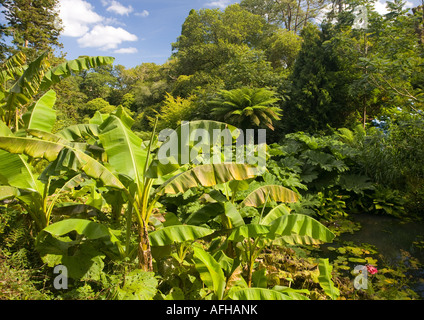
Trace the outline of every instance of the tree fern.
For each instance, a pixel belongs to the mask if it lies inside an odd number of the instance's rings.
[[[216,116],[222,120],[238,126],[243,129],[246,129],[252,125],[256,127],[265,126],[274,131],[273,121],[280,120],[281,112],[280,108],[273,106],[278,100],[274,91],[264,88],[251,88],[243,87],[243,88],[231,90],[221,90],[216,98],[209,103],[214,107],[212,110],[212,115]]]

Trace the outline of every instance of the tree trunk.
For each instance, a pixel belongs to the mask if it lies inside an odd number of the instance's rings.
[[[298,23],[299,19],[300,9],[301,0],[298,0],[297,8],[296,13],[295,21],[294,30],[295,34],[297,31]]]
[[[141,269],[145,271],[153,271],[153,260],[152,256],[150,243],[149,240],[147,227],[147,223],[144,222],[142,226],[140,226],[140,239],[138,251],[139,264]]]
[[[364,102],[362,103],[364,103],[363,116],[363,128],[366,129],[366,125],[367,113],[366,103],[365,99],[366,100],[364,97]]]

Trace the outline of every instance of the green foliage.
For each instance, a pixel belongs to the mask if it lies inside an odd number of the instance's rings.
[[[56,8],[59,2],[56,0],[47,0],[31,2],[16,0],[5,0],[1,2],[3,9],[2,14],[4,14],[7,22],[6,29],[8,33],[13,35],[12,43],[20,50],[24,49],[34,55],[51,47],[63,47],[59,40],[60,33],[63,29],[61,25],[57,23],[59,16]]]
[[[321,252],[321,244],[335,241],[344,231],[353,233],[361,227],[350,219],[353,213],[382,213],[402,218],[422,211],[423,160],[422,91],[422,8],[416,8],[409,15],[398,0],[388,4],[389,14],[381,16],[369,6],[369,26],[367,31],[352,29],[353,10],[357,3],[335,4],[320,26],[307,24],[320,13],[324,3],[313,1],[266,1],[244,0],[223,10],[214,9],[192,10],[183,24],[181,34],[173,45],[174,55],[163,65],[147,63],[128,69],[123,66],[111,66],[112,57],[84,57],[58,63],[47,51],[34,57],[31,49],[19,52],[0,64],[0,229],[1,291],[4,298],[108,299],[129,300],[173,299],[266,300],[351,299],[383,299],[416,297],[407,286],[406,265],[415,267],[419,264],[409,257],[400,261],[399,267],[383,268],[376,250],[367,244],[337,243]],[[156,134],[163,129],[174,128],[178,139],[182,138],[184,129],[203,129],[210,134],[216,129],[229,129],[234,143],[240,132],[234,125],[242,129],[268,128],[268,141],[279,142],[267,146],[267,171],[259,177],[255,167],[237,163],[201,164],[202,156],[183,164],[184,151],[178,147],[175,162],[162,164],[158,151],[171,145]],[[356,292],[351,287],[351,266],[357,263],[378,265],[380,271],[370,278],[370,290]],[[58,264],[68,266],[69,290],[49,292],[52,267]],[[14,34],[14,40],[37,49],[53,43],[40,33],[40,42],[33,42],[28,24]],[[208,152],[191,141],[187,150]],[[17,19],[26,20],[28,14],[16,11]],[[4,1],[8,6],[21,5],[19,1]],[[414,248],[420,251],[420,241],[414,241]],[[42,2],[46,9],[54,2]],[[10,280],[18,278],[17,286]]]
[[[352,69],[351,60],[343,59],[343,54],[336,54],[331,51],[337,49],[326,43],[332,36],[312,25],[308,25],[303,29],[301,34],[303,41],[302,47],[296,60],[293,71],[289,78],[291,85],[290,99],[284,104],[283,111],[286,117],[293,120],[284,123],[283,130],[287,133],[298,131],[314,132],[327,129],[327,125],[338,128],[347,125],[359,103],[357,96],[352,95],[348,86],[358,77],[356,72]]]
[[[340,294],[339,289],[336,288],[333,281],[332,280],[332,267],[329,263],[329,259],[321,259],[319,260],[319,264],[318,266],[320,274],[318,278],[321,286],[324,290],[327,295],[333,300],[336,300],[339,296]]]
[[[422,200],[421,202],[423,176],[422,167],[423,160],[422,147],[423,123],[421,117],[417,115],[407,115],[400,113],[395,119],[382,122],[382,128],[374,128],[365,136],[354,134],[355,140],[355,144],[359,151],[358,163],[362,169],[379,187],[379,192],[375,194],[375,198],[380,201],[384,198],[393,203],[395,207],[398,206],[398,211],[393,215],[397,215],[404,209],[413,214],[419,214],[422,210]],[[403,197],[404,200],[399,199],[395,200],[396,197]],[[380,207],[379,210],[385,210]]]
[[[123,250],[120,246],[119,241],[111,230],[104,226],[95,222],[81,219],[67,219],[47,226],[38,236],[36,246],[42,257],[43,261],[51,267],[58,265],[65,265],[68,269],[68,276],[73,279],[84,280],[92,280],[97,281],[101,280],[105,257],[107,256],[120,258],[121,254]]]
[[[200,87],[210,94],[220,89],[232,90],[243,86],[254,87],[274,87],[281,86],[282,79],[281,70],[274,69],[272,63],[276,68],[281,60],[290,59],[295,55],[297,44],[293,42],[288,43],[283,52],[278,53],[272,47],[268,52],[269,44],[269,39],[279,32],[270,27],[263,17],[246,11],[237,4],[233,4],[222,11],[215,9],[203,9],[198,11],[192,10],[183,25],[181,34],[173,45],[176,60],[175,67],[177,78],[174,95],[185,97],[198,92]]]
[[[20,123],[19,115],[23,113],[27,107],[31,107],[31,105],[39,93],[49,90],[51,86],[70,76],[75,72],[80,72],[98,66],[106,65],[112,63],[114,59],[110,57],[84,57],[68,61],[52,68],[50,62],[49,52],[45,51],[32,61],[30,61],[26,67],[22,66],[22,60],[27,58],[25,55],[8,60],[2,67],[9,71],[9,76],[11,75],[10,70],[12,64],[15,69],[12,77],[7,82],[3,83],[0,89],[0,97],[2,104],[0,111],[0,116],[2,121],[15,131],[19,130]]]
[[[123,285],[116,287],[113,294],[113,298],[119,300],[152,300],[156,294],[157,290],[158,282],[153,272],[146,272],[142,270],[135,270],[125,275],[125,279]]]
[[[116,108],[116,107],[109,104],[108,102],[101,98],[95,98],[79,108],[78,111],[81,116],[88,118],[92,118],[97,111],[104,114],[108,114],[113,112]]]
[[[223,272],[220,265],[218,263],[212,256],[202,249],[194,247],[194,253],[195,265],[200,275],[200,277],[207,287],[213,292],[217,300],[222,300],[224,295],[224,291],[226,286],[226,280]]]
[[[267,127],[274,131],[273,121],[280,120],[280,108],[273,106],[279,99],[275,97],[275,92],[264,88],[260,88],[252,89],[245,87],[246,88],[236,89],[229,91],[223,90],[219,92],[218,97],[209,103],[216,108],[212,108],[212,115],[216,116],[218,119],[229,123],[244,129],[250,128],[252,125],[256,127]]]
[[[325,3],[318,1],[299,1],[295,2],[291,1],[279,1],[279,2],[267,0],[263,1],[257,0],[242,0],[239,5],[248,11],[266,18],[269,23],[277,25],[286,30],[296,32],[300,31],[319,14],[325,5]]]
[[[188,121],[193,120],[194,115],[197,111],[196,98],[195,96],[190,96],[186,99],[179,97],[174,98],[171,94],[167,93],[166,97],[160,110],[160,112],[157,112],[159,119],[157,127],[158,131],[165,129],[178,127],[181,123],[181,121]],[[151,122],[154,123],[155,119],[151,118]]]

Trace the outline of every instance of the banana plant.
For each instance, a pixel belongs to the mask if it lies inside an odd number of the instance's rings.
[[[296,202],[300,199],[298,194],[280,185],[264,185],[256,188],[247,194],[240,203],[236,203],[235,193],[250,188],[244,181],[240,182],[234,181],[221,188],[225,195],[215,190],[205,196],[206,206],[189,216],[185,222],[189,224],[204,224],[220,215],[224,226],[230,231],[226,240],[227,246],[227,253],[231,256],[241,256],[246,266],[248,287],[252,286],[252,276],[256,259],[265,247],[271,244],[275,246],[290,244],[315,244],[332,241],[335,235],[322,224],[306,215],[292,214],[286,204]],[[241,213],[242,209],[247,207],[262,208],[260,214],[253,219],[247,224]],[[269,210],[265,215],[265,209],[269,203],[282,203]]]
[[[255,177],[254,167],[242,164],[229,163],[200,165],[181,170],[175,165],[163,166],[156,161],[152,169],[155,129],[152,133],[150,141],[147,145],[131,130],[133,121],[123,108],[118,108],[115,112],[109,115],[98,128],[98,140],[107,158],[107,164],[93,157],[83,150],[73,141],[69,141],[60,136],[38,130],[29,130],[33,137],[20,137],[6,136],[0,137],[0,148],[10,153],[20,155],[24,154],[33,158],[41,158],[50,162],[47,171],[52,175],[69,170],[80,172],[95,180],[104,187],[120,191],[128,202],[127,213],[127,222],[131,222],[134,212],[138,225],[139,239],[138,256],[141,268],[149,271],[153,269],[151,249],[148,226],[152,212],[159,198],[165,194],[176,194],[194,187],[202,186],[207,187],[233,180],[241,180]],[[126,253],[130,257],[129,229],[128,225],[127,230]],[[188,230],[193,228],[189,226],[182,226],[183,234]],[[159,180],[159,186],[155,185],[155,180]]]
[[[113,63],[114,58],[101,56],[93,57],[85,56],[59,64],[58,66],[52,67],[50,61],[50,51],[46,51],[33,61],[27,63],[25,53],[19,52],[0,65],[0,116],[2,121],[9,127],[14,129],[14,131],[18,131],[20,126],[22,116],[38,95],[47,91],[55,84],[59,82],[63,79],[76,73],[96,67]]]
[[[81,182],[81,176],[76,176],[71,178],[63,184],[59,186],[60,191],[50,190],[50,179],[43,183],[31,164],[31,161],[24,154],[12,154],[0,149],[0,184],[4,186],[0,191],[0,199],[15,198],[24,206],[32,218],[38,231],[48,226],[55,205],[58,201],[60,196],[65,190],[69,190],[73,188]],[[55,111],[52,109],[56,98],[55,92],[51,90],[44,95],[32,106],[31,111],[24,115],[25,125],[28,130],[33,130],[36,128],[41,128],[47,130],[51,130],[54,124],[55,118]],[[0,120],[0,136],[7,137],[15,137],[11,130]]]
[[[193,261],[196,269],[199,273],[201,279],[211,293],[205,299],[228,300],[309,300],[309,298],[301,293],[310,293],[306,290],[297,290],[289,288],[281,288],[275,287],[271,289],[260,287],[249,287],[245,280],[241,276],[241,270],[239,265],[236,261],[230,260],[224,268],[219,258],[218,260],[214,256],[198,245],[193,246]]]

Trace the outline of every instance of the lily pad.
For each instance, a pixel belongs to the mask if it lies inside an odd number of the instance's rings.
[[[350,257],[347,259],[351,262],[358,263],[366,263],[367,261],[365,259],[361,258]]]

